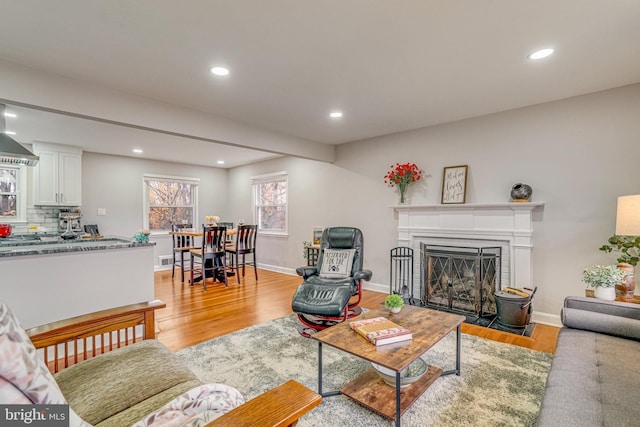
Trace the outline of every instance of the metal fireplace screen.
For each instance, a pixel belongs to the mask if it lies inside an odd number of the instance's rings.
[[[501,247],[481,247],[481,248],[428,245],[421,243],[421,297],[423,305],[432,308],[482,317],[496,314],[496,308],[494,292],[501,289],[500,278],[500,269]]]

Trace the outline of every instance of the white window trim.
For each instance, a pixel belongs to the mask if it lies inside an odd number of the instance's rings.
[[[250,177],[252,185],[252,196],[251,205],[253,221],[254,224],[258,224],[258,234],[267,236],[288,237],[289,209],[289,197],[288,174],[286,171],[281,171],[272,173],[253,176]],[[287,180],[287,202],[285,208],[285,229],[282,231],[264,230],[260,230],[258,222],[256,201],[257,201],[257,184],[272,181],[279,181],[283,179]]]
[[[27,224],[27,201],[26,203],[27,195],[27,171],[25,166],[5,165],[1,165],[2,169],[14,169],[18,171],[17,174],[18,183],[16,191],[16,195],[18,200],[17,207],[17,213],[16,218],[0,217],[1,221],[5,223],[18,224]]]
[[[165,175],[149,174],[144,174],[143,177],[143,229],[149,229],[149,202],[147,181],[164,181],[179,182],[194,185],[192,197],[194,201],[193,218],[192,224],[195,223],[196,218],[199,218],[198,209],[198,203],[199,199],[198,195],[198,191],[200,180],[199,178],[183,177]],[[168,231],[152,231],[150,235],[159,236],[168,235]]]

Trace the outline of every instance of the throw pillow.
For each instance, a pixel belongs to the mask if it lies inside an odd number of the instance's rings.
[[[246,402],[238,390],[231,386],[223,384],[205,384],[188,391],[142,419],[131,427],[196,427],[204,425]]]
[[[23,394],[24,400],[37,404],[63,404],[67,403],[49,370],[38,356],[36,349],[17,319],[6,305],[0,300],[0,380],[1,396],[17,398],[17,391]],[[85,422],[70,408],[70,426],[74,427],[78,426],[85,427],[90,425]]]
[[[345,278],[350,276],[354,257],[356,249],[324,249],[322,264],[320,271],[320,277],[327,278]]]

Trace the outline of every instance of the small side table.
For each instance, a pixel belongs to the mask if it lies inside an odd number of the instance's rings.
[[[640,295],[634,295],[633,298],[626,298],[616,297],[615,301],[631,303],[640,304]],[[592,289],[585,289],[585,296],[588,297],[595,297],[595,291]]]
[[[304,247],[306,254],[307,262],[307,266],[315,266],[317,265],[320,247],[320,245],[309,245]]]

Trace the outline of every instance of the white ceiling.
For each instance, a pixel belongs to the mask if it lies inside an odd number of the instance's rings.
[[[502,0],[252,0],[128,0],[91,1],[81,0],[0,0],[3,19],[0,28],[0,59],[71,78],[312,141],[337,144],[473,117],[640,82],[640,0],[548,0],[526,1]],[[130,155],[130,141],[149,137],[162,153],[153,155],[158,159],[175,160],[176,145],[189,152],[188,163],[202,164],[198,145],[235,158],[225,166],[253,162],[274,154],[181,138],[58,115],[48,120],[41,111],[25,129],[17,120],[6,124],[33,139],[82,144],[91,151]],[[549,58],[535,63],[525,57],[541,47],[553,47],[557,52]],[[215,79],[208,70],[215,65],[228,66],[231,75]],[[336,108],[345,112],[341,120],[328,119],[328,113]],[[57,136],[62,127],[68,133]]]
[[[22,143],[44,142],[69,145],[81,147],[86,151],[107,154],[142,158],[224,168],[229,168],[277,157],[273,153],[213,143],[201,140],[170,135],[162,132],[151,131],[66,115],[8,105],[5,111],[16,114],[16,118],[5,117],[6,130],[17,132],[13,138]],[[133,152],[134,148],[143,149],[142,155]],[[225,164],[218,164],[217,160],[222,160]]]

